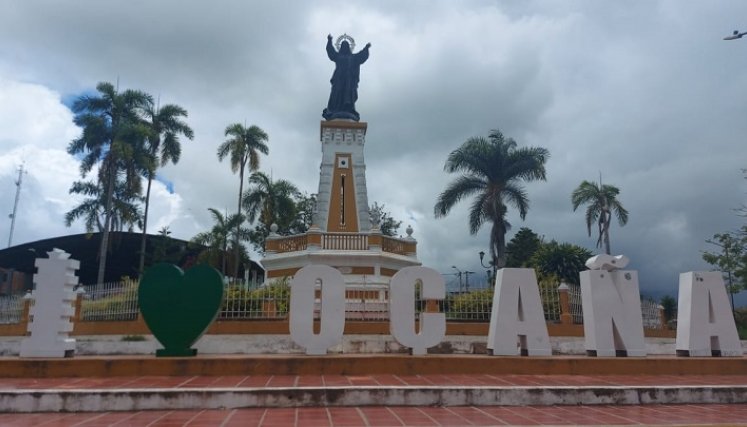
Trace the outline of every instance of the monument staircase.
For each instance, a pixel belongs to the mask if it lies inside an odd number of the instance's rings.
[[[80,356],[70,359],[0,359],[0,412],[60,412],[311,407],[371,407],[394,406],[431,407],[497,407],[579,405],[646,405],[747,403],[747,358],[687,358],[665,357],[629,358],[596,358],[563,356],[541,357],[501,357],[482,355],[339,355],[311,356],[291,354],[284,355],[202,355],[192,358],[155,358],[151,356]]]

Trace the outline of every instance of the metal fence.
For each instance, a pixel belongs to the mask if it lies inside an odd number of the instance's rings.
[[[443,305],[443,310],[446,314],[447,320],[468,320],[489,322],[492,310],[493,294],[493,288],[468,292],[454,293],[448,297]],[[561,313],[560,293],[556,284],[540,284],[539,291],[545,318],[547,322],[559,322]],[[569,296],[574,323],[582,323],[581,300],[578,286],[570,285]]]
[[[290,298],[289,280],[284,279],[267,286],[252,286],[244,284],[225,284],[224,297],[218,317],[222,320],[281,319],[288,317]],[[86,321],[135,320],[138,315],[137,293],[138,285],[137,281],[126,281],[99,285],[87,288],[81,309],[81,319]],[[489,322],[492,310],[493,288],[451,293],[443,300],[436,302],[438,311],[445,313],[447,321],[464,321]],[[364,286],[346,291],[345,316],[347,320],[366,321],[388,321],[389,315],[388,292],[379,286]],[[562,311],[558,286],[554,284],[541,284],[539,289],[546,321],[559,322]],[[19,323],[23,308],[23,300],[21,296],[0,298],[0,323]],[[641,306],[644,328],[661,328],[658,304],[651,299],[641,299]],[[568,284],[568,292],[570,313],[575,324],[583,324],[580,286]],[[415,315],[426,310],[427,301],[416,298]],[[318,318],[321,307],[320,297],[321,287],[317,284],[317,299],[315,303],[315,317]]]
[[[7,296],[0,296],[0,324],[16,324],[21,322],[21,318],[23,313],[24,301],[23,295],[9,295]]]
[[[476,321],[489,322],[492,310],[492,289],[483,289],[469,292],[457,292],[448,296],[440,310],[446,314],[447,320]]]
[[[641,299],[641,308],[643,323],[644,328],[657,329],[662,327],[660,314],[659,311],[659,303],[651,299]]]
[[[389,319],[388,289],[380,284],[373,284],[367,283],[366,276],[363,276],[363,282],[355,287],[347,288],[345,294],[345,316],[346,320],[361,321],[385,321]],[[317,311],[321,308],[318,302],[315,311]],[[321,288],[317,284],[317,292],[321,292]]]
[[[290,290],[287,280],[281,280],[269,286],[259,287],[254,287],[238,284],[227,284],[224,288],[224,296],[218,318],[222,320],[265,319],[273,319],[285,317],[288,313]]]
[[[581,293],[580,289],[580,285],[572,284],[567,284],[568,288],[569,306],[570,313],[572,317],[574,324],[583,324],[583,314]]]
[[[493,289],[482,290],[462,293],[455,293],[449,296],[441,306],[441,311],[446,313],[447,320],[455,320],[490,321],[493,297]],[[549,322],[559,322],[562,312],[558,285],[552,284],[541,284],[539,288],[545,319]],[[641,307],[643,326],[649,329],[658,329],[662,327],[659,312],[659,304],[652,299],[644,298],[641,301]],[[568,284],[568,291],[569,309],[574,324],[583,324],[583,312],[580,285]]]
[[[549,322],[559,322],[561,313],[560,294],[558,290],[558,286],[555,284],[540,283],[539,286],[540,297],[542,302],[545,320]]]
[[[280,280],[270,285],[252,288],[246,286],[229,284],[225,286],[224,298],[218,318],[222,320],[268,319],[278,319],[287,317],[290,300],[290,289],[288,280]],[[389,307],[386,298],[386,292],[377,286],[368,286],[364,284],[354,288],[346,289],[345,310],[345,316],[347,320],[367,321],[378,321],[389,320]],[[321,307],[321,285],[317,284],[315,288],[316,297],[314,315],[318,320]]]
[[[105,283],[92,286],[85,289],[85,295],[81,305],[81,319],[85,321],[115,321],[134,320],[138,317],[139,310],[137,298],[138,281],[128,281]]]
[[[659,311],[659,304],[652,299],[643,297],[641,299],[641,308],[643,327],[649,329],[658,329],[662,327]],[[570,313],[572,316],[574,324],[583,324],[583,309],[582,307],[580,285],[568,284],[569,305]],[[549,322],[552,319],[546,317]],[[545,300],[543,296],[543,305]],[[544,314],[547,316],[547,310]]]

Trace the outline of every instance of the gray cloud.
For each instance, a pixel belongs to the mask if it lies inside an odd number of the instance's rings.
[[[146,91],[188,109],[196,140],[184,143],[183,161],[160,172],[175,185],[176,195],[163,205],[162,218],[173,218],[175,236],[186,238],[209,223],[206,207],[234,209],[239,179],[214,157],[226,125],[236,122],[259,125],[269,133],[271,152],[262,162],[262,169],[297,183],[306,192],[316,192],[320,151],[318,139],[320,113],[326,104],[332,68],[323,51],[326,34],[351,33],[361,45],[372,42],[371,58],[362,68],[358,109],[369,124],[367,152],[369,199],[384,202],[395,214],[415,227],[422,262],[446,273],[452,265],[480,271],[476,252],[487,248],[487,227],[476,236],[468,236],[465,202],[444,219],[433,220],[432,210],[435,198],[451,178],[441,170],[447,154],[468,138],[498,127],[521,144],[549,147],[548,182],[527,185],[533,207],[524,223],[512,212],[509,218],[515,229],[527,225],[544,236],[593,248],[595,237],[587,237],[582,212],[571,212],[570,193],[582,181],[600,178],[621,188],[621,200],[631,213],[630,224],[612,229],[613,250],[626,253],[639,271],[644,291],[657,294],[675,292],[679,272],[707,268],[699,258],[706,238],[744,223],[730,210],[744,202],[747,187],[739,169],[747,167],[742,141],[747,132],[745,41],[725,42],[719,39],[741,24],[732,17],[745,16],[747,5],[725,1],[689,3],[662,0],[618,3],[585,1],[555,2],[432,1],[398,2],[274,2],[267,4],[227,1],[202,5],[173,1],[145,2],[17,2],[0,16],[0,77],[42,85],[65,95],[78,94],[103,80]],[[60,134],[44,147],[63,150],[69,139],[64,126],[57,124]],[[0,132],[0,144],[16,147],[21,137]],[[18,229],[29,240],[47,237]]]

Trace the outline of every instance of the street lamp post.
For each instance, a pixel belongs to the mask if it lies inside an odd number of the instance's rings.
[[[461,295],[462,291],[462,273],[464,273],[455,266],[453,266],[451,267],[457,271],[456,275],[457,273],[459,280],[459,292]]]
[[[728,272],[729,292],[731,296],[731,302],[733,314],[735,315],[734,296],[734,290],[732,287],[732,273],[730,268]],[[723,38],[723,40],[734,40],[742,38],[745,35],[747,35],[747,32],[741,32],[738,30],[734,30],[732,34],[728,36]],[[728,250],[728,246],[724,246],[726,254],[727,260],[729,256]]]
[[[469,293],[469,276],[470,274],[474,274],[474,272],[470,271],[464,271],[465,279],[465,292]]]
[[[489,261],[488,265],[487,266],[483,263],[484,255],[485,257],[485,252],[480,250],[479,254],[480,262],[482,267],[488,269],[488,280],[491,287],[494,285],[493,281],[495,280],[496,272],[496,267],[493,261]],[[492,274],[491,276],[491,272],[492,270]]]

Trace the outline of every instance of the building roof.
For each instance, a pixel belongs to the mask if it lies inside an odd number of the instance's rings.
[[[35,258],[46,257],[48,252],[55,248],[59,248],[71,254],[71,258],[81,261],[81,266],[78,272],[79,283],[86,285],[95,284],[98,270],[98,255],[101,238],[101,233],[84,233],[57,237],[21,244],[0,250],[0,267],[32,274],[36,272],[34,264]],[[110,251],[107,257],[107,264],[104,281],[109,282],[118,281],[124,276],[137,277],[142,233],[130,232],[110,232]],[[197,257],[205,247],[182,240],[160,235],[149,235],[146,250],[146,268],[155,261],[171,262],[183,268],[187,268],[196,262]],[[250,270],[264,271],[258,263],[251,261]],[[243,273],[242,267],[239,273]]]

